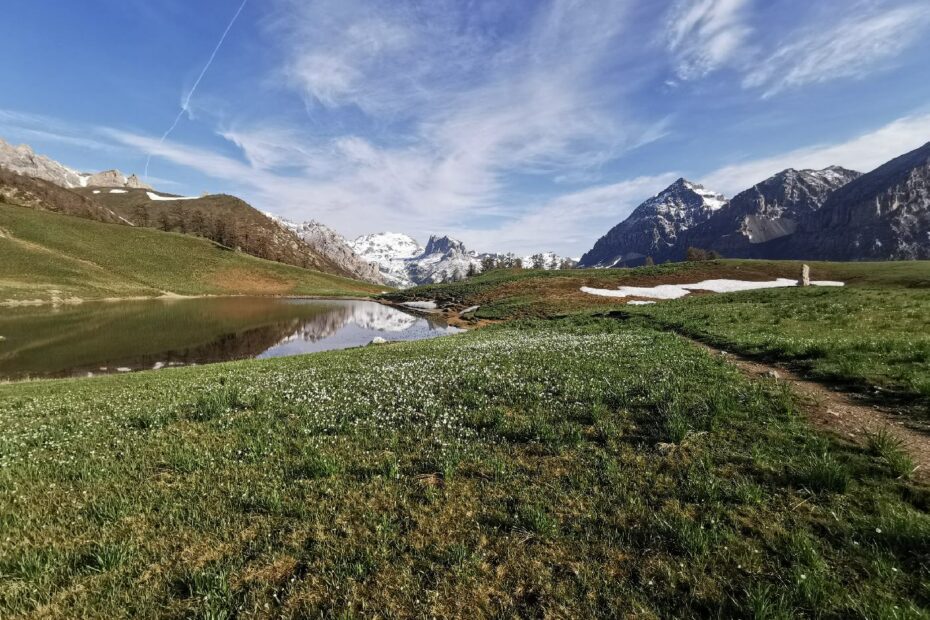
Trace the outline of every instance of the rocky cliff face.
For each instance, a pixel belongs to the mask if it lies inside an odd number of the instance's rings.
[[[922,147],[888,162],[874,171],[855,179],[832,194],[820,209],[799,221],[799,231],[781,243],[773,242],[770,253],[781,257],[840,260],[930,259],[930,142]]]
[[[859,177],[861,173],[835,166],[821,170],[802,170],[788,169],[777,174],[734,197],[725,207],[716,212],[705,222],[690,229],[682,235],[675,247],[655,257],[660,260],[682,260],[688,247],[715,250],[727,258],[760,258],[768,251],[767,242],[794,234],[801,220],[818,210],[836,190]]]
[[[716,212],[726,205],[726,199],[721,195],[707,190],[702,186],[680,178],[666,189],[637,207],[627,219],[613,228],[595,244],[594,248],[581,258],[580,267],[634,266],[643,264],[647,257],[664,256],[673,251],[682,233],[705,222]]]
[[[283,226],[292,231],[306,244],[332,263],[337,265],[352,277],[377,284],[384,284],[385,280],[378,266],[374,263],[366,260],[357,254],[344,237],[328,227],[318,222],[312,220],[298,224],[267,214]]]
[[[0,166],[21,174],[47,181],[68,189],[83,187],[134,188],[151,190],[152,188],[141,181],[135,174],[128,178],[116,169],[97,173],[80,173],[45,156],[36,154],[28,145],[13,146],[0,139]]]
[[[70,188],[82,186],[82,178],[79,173],[47,157],[35,154],[33,150],[27,145],[13,146],[0,139],[0,166],[23,175],[38,178],[55,184],[61,187]]]

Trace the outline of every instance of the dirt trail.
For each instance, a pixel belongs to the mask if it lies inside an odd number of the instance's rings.
[[[925,480],[930,479],[930,433],[927,428],[914,428],[920,423],[893,408],[864,403],[864,397],[834,390],[820,383],[807,379],[784,367],[772,365],[718,349],[696,340],[688,339],[696,345],[718,355],[724,356],[745,374],[754,377],[774,377],[777,381],[788,382],[802,400],[802,405],[810,420],[816,427],[836,434],[859,445],[865,445],[868,436],[883,429],[901,441],[917,466],[914,475]]]

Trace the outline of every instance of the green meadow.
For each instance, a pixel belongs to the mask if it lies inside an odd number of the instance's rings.
[[[508,319],[472,332],[434,340],[292,357],[85,379],[0,385],[0,617],[165,618],[544,617],[921,618],[930,613],[930,491],[921,477],[894,465],[895,442],[879,437],[861,447],[813,429],[787,383],[746,377],[726,360],[692,344],[683,334],[801,364],[818,377],[856,381],[919,399],[925,373],[926,289],[920,287],[926,264],[882,267],[855,266],[863,279],[844,290],[777,290],[689,298],[636,309],[607,299],[575,297],[578,286],[675,278],[691,282],[716,269],[709,264],[604,272],[495,272],[461,283],[390,294],[395,299],[435,299],[461,307],[481,303],[489,318]],[[795,266],[725,262],[717,272],[769,275]]]

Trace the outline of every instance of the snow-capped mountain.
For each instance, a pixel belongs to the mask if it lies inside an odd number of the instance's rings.
[[[447,236],[441,236],[432,235],[429,240],[423,254],[416,258],[408,261],[408,271],[411,281],[417,284],[437,283],[460,280],[466,277],[470,270],[481,271],[481,257],[476,253],[467,251],[463,243]]]
[[[364,235],[349,243],[350,247],[363,259],[377,265],[385,282],[390,285],[403,288],[415,286],[408,273],[408,260],[416,258],[423,254],[424,248],[412,237],[398,233],[385,232]]]
[[[647,258],[663,254],[670,248],[675,246],[681,233],[706,221],[727,204],[726,198],[699,185],[682,178],[635,209],[628,218],[616,226],[597,242],[593,248],[581,258],[580,267],[591,267],[632,266],[642,264]]]
[[[110,170],[98,173],[81,173],[43,155],[38,155],[27,145],[13,146],[0,139],[0,166],[21,174],[45,180],[67,189],[82,187],[121,187],[147,189],[153,189],[145,184],[135,175],[127,177],[117,170]]]
[[[314,220],[310,220],[300,224],[266,213],[266,215],[283,227],[293,232],[304,242],[325,258],[353,277],[377,284],[387,283],[379,269],[379,265],[363,258],[355,251],[350,243],[340,234],[323,224]]]
[[[446,282],[462,279],[472,272],[480,272],[486,261],[492,261],[496,264],[510,264],[517,260],[517,256],[492,253],[479,253],[468,250],[462,242],[447,236],[432,235],[425,248],[410,236],[396,233],[376,233],[360,237],[350,244],[360,256],[379,265],[383,276],[389,284],[403,288],[424,284]],[[564,258],[552,252],[537,254],[522,258],[522,266],[528,269],[534,266],[534,257],[539,257],[544,269],[556,269],[568,264],[573,266],[577,261]]]

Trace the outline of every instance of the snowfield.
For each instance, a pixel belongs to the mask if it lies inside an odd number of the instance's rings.
[[[151,191],[147,191],[146,193],[150,201],[166,201],[189,200],[193,200],[198,198],[196,197],[190,197],[168,196],[162,196]],[[110,191],[113,193],[113,190]]]
[[[639,297],[664,300],[681,298],[696,290],[707,291],[717,293],[724,293],[773,288],[796,287],[800,283],[796,280],[780,278],[772,281],[763,281],[759,282],[725,279],[707,280],[693,284],[687,284],[673,285],[665,284],[652,287],[642,287],[624,286],[617,289],[600,289],[588,287],[580,287],[582,292],[593,295],[612,298]],[[834,281],[812,281],[811,286],[823,286],[842,287],[845,283]]]

